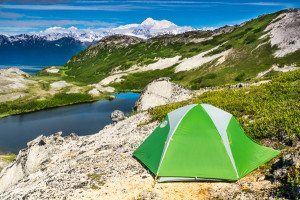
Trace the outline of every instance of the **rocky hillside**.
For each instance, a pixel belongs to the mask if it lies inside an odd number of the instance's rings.
[[[150,82],[160,77],[170,77],[171,80],[191,89],[198,89],[203,87],[214,86],[237,83],[241,81],[249,81],[255,79],[259,73],[266,71],[275,66],[280,68],[299,67],[300,63],[300,13],[299,9],[290,9],[275,13],[264,15],[236,26],[226,26],[215,30],[201,31],[193,31],[175,35],[163,35],[144,40],[122,35],[110,37],[104,39],[74,57],[65,65],[63,78],[68,81],[78,81],[85,84],[97,83],[113,87],[119,90],[141,90]],[[273,75],[275,70],[270,70],[265,76]],[[125,42],[120,45],[120,41]]]

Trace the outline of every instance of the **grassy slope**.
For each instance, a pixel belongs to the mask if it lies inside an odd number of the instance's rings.
[[[167,113],[177,108],[188,104],[199,103],[208,103],[221,108],[233,114],[242,125],[246,132],[253,138],[257,140],[264,138],[278,137],[281,134],[287,134],[296,139],[300,139],[300,70],[294,72],[282,73],[272,78],[272,82],[267,84],[249,88],[208,92],[191,100],[158,107],[151,110],[153,120],[162,120]]]
[[[189,57],[194,55],[202,51],[207,50],[213,47],[213,44],[199,45],[195,43],[191,43],[184,45],[178,42],[165,44],[157,39],[150,42],[143,42],[126,47],[122,48],[114,48],[108,49],[106,48],[100,49],[97,55],[91,58],[88,54],[89,49],[74,57],[71,62],[66,65],[67,69],[65,74],[69,75],[68,80],[76,79],[85,83],[93,83],[98,82],[105,77],[110,73],[112,69],[119,67],[120,70],[124,70],[136,64],[142,65],[151,63],[155,62],[155,58],[159,57],[163,58],[176,56],[177,55],[181,55],[184,57]]]

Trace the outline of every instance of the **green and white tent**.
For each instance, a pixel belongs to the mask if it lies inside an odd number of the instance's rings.
[[[234,181],[241,178],[268,161],[280,153],[279,151],[257,144],[246,135],[238,122],[231,114],[213,106],[208,104],[194,104],[179,108],[169,113],[157,128],[153,132],[136,150],[133,155],[148,168],[157,177],[159,182],[174,181],[214,180],[225,180]]]

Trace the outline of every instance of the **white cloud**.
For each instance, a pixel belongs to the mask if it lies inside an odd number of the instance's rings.
[[[39,30],[45,28],[47,28],[53,26],[73,26],[92,27],[98,28],[101,27],[113,27],[117,25],[116,23],[110,23],[101,21],[93,20],[95,21],[77,20],[0,20],[0,29],[1,33],[16,33],[14,34],[21,33]]]

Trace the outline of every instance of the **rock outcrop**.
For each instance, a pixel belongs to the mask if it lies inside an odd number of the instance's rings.
[[[17,68],[9,68],[5,69],[0,69],[0,102],[10,101],[15,100],[19,98],[21,98],[27,95],[24,91],[25,90],[32,84],[34,84],[37,82],[28,79],[29,75],[29,74],[26,73]]]
[[[277,46],[278,48],[279,49],[275,51],[275,57],[282,57],[290,53],[292,53],[300,49],[300,10],[298,9],[291,9],[281,14],[276,18],[274,19],[270,25],[269,24],[265,30],[267,33],[268,31],[267,35],[270,36],[271,45],[273,46]]]
[[[139,99],[136,104],[137,110],[140,111],[147,110],[154,107],[174,102],[186,100],[191,98],[192,96],[192,92],[178,85],[171,82],[169,78],[161,78],[154,81],[147,85],[147,86],[142,93],[141,97]]]
[[[51,82],[50,86],[52,90],[60,90],[71,85],[72,84],[65,82],[67,81],[57,81],[52,83]]]

